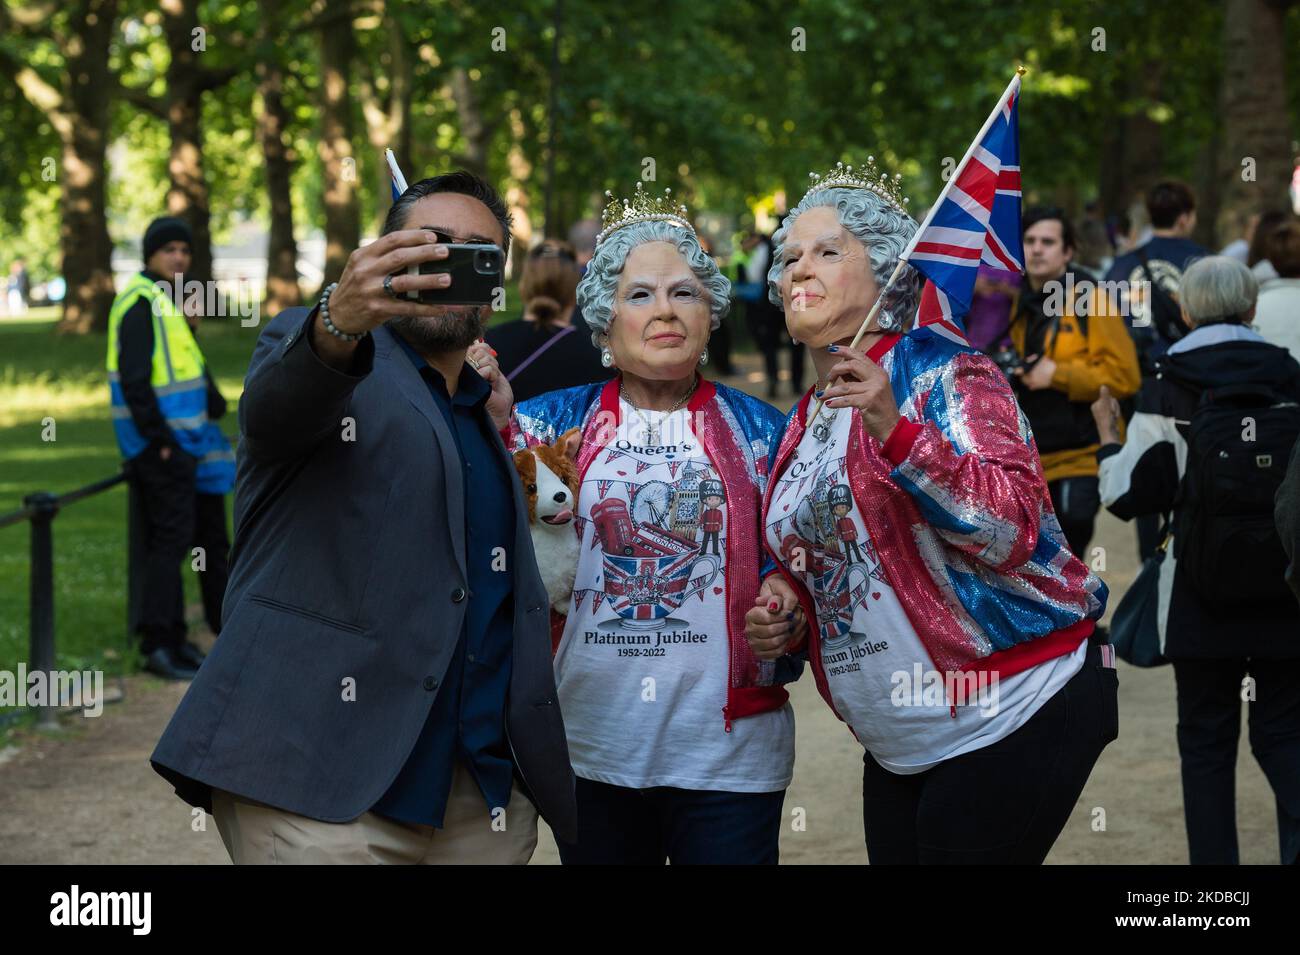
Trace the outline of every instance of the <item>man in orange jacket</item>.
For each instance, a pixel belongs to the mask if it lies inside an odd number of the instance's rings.
[[[1099,504],[1096,452],[1100,441],[1089,407],[1105,384],[1118,399],[1135,394],[1141,383],[1136,349],[1121,317],[1088,273],[1069,268],[1076,246],[1072,224],[1061,209],[1027,209],[1022,221],[1026,275],[1013,301],[1008,335],[1024,364],[1012,372],[1012,386],[1032,429],[1056,514],[1072,551],[1086,561]]]

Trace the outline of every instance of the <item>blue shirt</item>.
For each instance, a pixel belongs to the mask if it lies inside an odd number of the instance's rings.
[[[463,467],[466,555],[469,597],[464,623],[451,661],[421,733],[402,770],[372,811],[401,821],[442,827],[456,759],[471,772],[490,809],[507,806],[513,786],[513,766],[505,733],[505,710],[512,663],[514,538],[513,475],[490,432],[495,429],[484,407],[491,390],[487,382],[467,365],[462,367],[455,395],[449,397],[443,377],[400,337],[395,337],[424,380],[455,441]]]

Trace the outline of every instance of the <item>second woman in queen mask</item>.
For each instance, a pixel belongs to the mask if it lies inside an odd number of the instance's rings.
[[[794,409],[774,460],[764,505],[765,541],[786,577],[800,589],[811,619],[808,652],[821,693],[864,745],[864,824],[871,863],[1040,862],[1059,835],[1102,748],[1117,735],[1116,678],[1110,653],[1088,640],[1105,606],[1106,588],[1068,549],[1053,510],[1033,440],[1004,377],[987,357],[929,329],[911,329],[921,277],[906,265],[858,349],[849,346],[917,228],[895,186],[871,169],[865,175],[840,169],[812,186],[776,234],[769,288],[784,309],[789,332],[810,347],[826,404],[811,423],[811,392]],[[765,611],[751,610],[748,633],[758,656],[772,659],[796,644]]]
[[[565,864],[776,863],[784,793],[792,777],[795,722],[782,683],[798,675],[798,665],[758,661],[744,639],[745,615],[760,600],[776,600],[782,632],[800,635],[804,620],[793,590],[779,575],[762,584],[759,514],[769,455],[783,427],[780,412],[750,396],[700,377],[709,338],[728,308],[729,284],[700,245],[681,207],[644,197],[639,191],[631,205],[611,205],[577,299],[606,365],[619,370],[613,381],[547,393],[516,405],[511,438],[517,448],[581,429],[577,463],[581,479],[576,522],[581,544],[575,589],[555,659],[558,694],[577,780],[578,840],[558,847]]]

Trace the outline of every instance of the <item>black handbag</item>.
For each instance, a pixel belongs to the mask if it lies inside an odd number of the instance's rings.
[[[1144,668],[1156,667],[1170,662],[1161,653],[1159,633],[1159,583],[1162,566],[1170,540],[1170,524],[1167,516],[1160,534],[1162,541],[1153,555],[1145,560],[1141,570],[1115,610],[1111,621],[1110,636],[1117,655],[1131,665]]]

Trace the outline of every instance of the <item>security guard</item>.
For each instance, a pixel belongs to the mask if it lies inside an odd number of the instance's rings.
[[[165,216],[150,223],[143,240],[144,271],[133,276],[114,301],[109,317],[107,367],[116,437],[130,477],[142,494],[148,525],[147,557],[139,628],[146,669],[170,679],[192,679],[204,655],[188,641],[180,565],[194,547],[202,548],[200,583],[206,619],[214,634],[219,632],[229,549],[224,496],[234,485],[234,454],[216,422],[227,410],[179,303],[184,273],[190,265],[191,232],[182,220]]]

